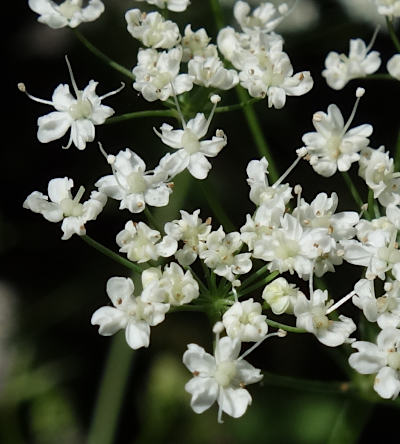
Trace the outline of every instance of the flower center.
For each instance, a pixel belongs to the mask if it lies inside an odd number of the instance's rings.
[[[342,140],[342,137],[339,135],[333,135],[327,140],[326,144],[326,148],[329,154],[332,159],[337,159],[341,153],[341,149],[340,148]]]
[[[290,239],[281,239],[280,243],[279,244],[275,250],[275,254],[278,259],[288,259],[294,257],[298,254],[299,250],[299,246],[297,241]]]
[[[78,98],[77,102],[73,104],[69,107],[69,113],[74,120],[85,119],[89,118],[91,116],[92,112],[92,106],[89,100],[83,100],[80,98]]]
[[[214,376],[215,379],[218,384],[223,387],[227,387],[235,376],[236,374],[236,367],[235,362],[231,361],[223,361],[218,364],[217,365],[216,370]]]
[[[400,352],[396,351],[392,351],[394,352],[389,352],[387,358],[387,362],[388,366],[392,368],[397,371],[400,370]]]
[[[200,143],[198,137],[194,134],[192,130],[188,128],[187,127],[184,131],[182,138],[182,143],[184,150],[190,154],[194,154],[200,150]]]
[[[82,1],[77,1],[67,0],[58,6],[59,13],[60,12],[66,19],[71,19],[75,13],[81,9],[82,5]]]
[[[78,202],[77,202],[70,198],[65,198],[60,202],[60,206],[62,210],[65,217],[75,216],[76,217],[81,216],[83,212],[83,205]]]
[[[319,309],[320,308],[315,308],[312,314],[312,318],[313,324],[316,329],[324,329],[328,328],[329,323],[329,319],[328,318],[325,314],[325,310]]]
[[[382,247],[378,249],[378,258],[388,263],[393,264],[400,262],[400,251],[397,249],[393,247]]]
[[[156,74],[153,80],[153,83],[156,88],[161,89],[171,82],[171,74],[168,72],[162,72]]]
[[[142,193],[146,190],[147,186],[143,176],[143,173],[139,172],[131,172],[127,178],[127,182],[129,189],[129,191],[133,194],[138,194]]]

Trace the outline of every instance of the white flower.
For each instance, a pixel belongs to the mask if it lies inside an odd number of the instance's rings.
[[[256,9],[255,8],[250,16],[249,14],[251,9],[248,3],[241,1],[237,1],[234,6],[234,15],[244,32],[249,33],[253,31],[261,31],[267,33],[273,31],[282,20],[284,16],[280,14],[272,3],[268,2],[261,3]],[[285,11],[286,4],[284,3],[280,6],[280,10]]]
[[[138,9],[127,10],[125,17],[127,24],[127,30],[133,37],[141,41],[146,47],[169,49],[176,45],[181,39],[180,33],[177,24],[169,20],[165,20],[158,12],[143,13]]]
[[[134,284],[130,278],[117,277],[113,277],[108,280],[106,291],[114,307],[104,306],[95,311],[92,316],[91,321],[91,325],[99,325],[99,334],[105,336],[109,336],[114,334],[121,329],[125,329],[125,335],[128,345],[133,349],[138,349],[142,347],[148,347],[150,338],[150,326],[154,326],[159,324],[163,321],[170,306],[157,300],[162,300],[163,296],[162,290],[157,289],[156,285],[149,285],[143,289],[141,296],[134,297]]]
[[[369,188],[373,191],[375,199],[378,199],[382,206],[386,206],[400,202],[400,175],[398,172],[394,172],[394,160],[389,156],[389,152],[385,152],[383,145],[378,149],[374,149],[367,147],[362,150],[359,162],[359,174],[365,181]]]
[[[182,47],[177,47],[160,53],[153,49],[139,49],[138,56],[138,64],[132,71],[136,79],[133,85],[134,89],[140,91],[145,99],[151,102],[157,100],[165,101],[174,94],[178,95],[184,92],[191,90],[193,86],[192,78],[187,74],[179,74],[181,60],[182,58]]]
[[[276,39],[265,39],[261,48],[243,55],[239,63],[241,71],[239,74],[240,85],[248,90],[250,96],[261,98],[268,96],[268,106],[278,109],[282,108],[286,102],[286,96],[297,96],[304,95],[312,89],[313,85],[313,80],[309,71],[305,71],[293,74],[293,68],[287,54],[282,51],[282,40]]]
[[[323,228],[319,228],[304,230],[299,221],[293,216],[289,214],[285,214],[281,220],[281,227],[272,231],[271,235],[266,235],[254,244],[253,257],[269,262],[268,267],[270,271],[279,270],[280,274],[288,270],[292,275],[294,271],[302,278],[307,279],[313,271],[313,262],[319,256],[328,254],[335,246],[334,240],[328,236],[327,230]]]
[[[206,57],[218,57],[217,47],[213,44],[209,44],[211,38],[207,34],[206,30],[202,28],[194,32],[192,31],[190,23],[185,28],[181,43],[182,44],[183,52],[182,61],[185,62],[196,56]]]
[[[378,13],[382,15],[388,16],[389,20],[393,17],[400,17],[400,0],[374,0],[377,8]]]
[[[166,234],[178,241],[183,241],[183,247],[178,250],[174,255],[182,266],[189,266],[195,261],[198,255],[199,251],[202,251],[204,245],[208,235],[211,230],[211,221],[208,219],[203,223],[199,216],[200,210],[197,210],[190,214],[183,210],[181,210],[181,219],[172,221],[165,224],[164,230]]]
[[[350,39],[350,45],[349,56],[335,52],[330,52],[325,60],[325,68],[322,72],[322,76],[326,78],[327,83],[332,89],[340,90],[352,79],[364,77],[377,71],[381,63],[379,52],[375,51],[369,52],[375,39],[375,35],[368,47],[362,39]]]
[[[236,302],[223,314],[222,322],[226,330],[228,336],[233,339],[236,338],[243,342],[253,341],[256,342],[264,338],[268,331],[268,325],[266,322],[266,316],[262,314],[262,305],[252,299],[241,302]]]
[[[116,241],[120,249],[119,251],[127,254],[128,259],[139,263],[146,262],[150,260],[157,260],[159,256],[166,257],[170,257],[176,252],[177,246],[176,240],[166,235],[160,243],[161,234],[157,231],[150,228],[143,222],[135,223],[129,220],[125,225],[125,229],[117,234]]]
[[[273,313],[279,315],[285,313],[293,314],[293,309],[299,295],[303,294],[294,284],[290,284],[285,278],[279,277],[265,287],[262,294],[262,298],[269,304]]]
[[[154,5],[160,8],[166,8],[171,11],[176,12],[184,12],[190,3],[190,0],[136,0],[139,1],[146,1],[149,5]]]
[[[389,399],[396,399],[400,391],[400,330],[393,328],[386,328],[381,331],[377,337],[377,343],[375,344],[365,341],[356,341],[351,346],[359,351],[349,356],[349,365],[362,374],[376,374],[374,382],[374,389],[382,398]]]
[[[161,133],[155,130],[156,134],[160,137],[163,143],[177,150],[173,157],[177,165],[180,165],[179,170],[188,169],[192,176],[198,179],[205,179],[212,166],[206,157],[215,157],[227,143],[226,136],[222,130],[217,130],[215,136],[210,140],[206,140],[200,141],[207,133],[213,113],[213,111],[207,121],[203,113],[199,113],[192,119],[184,125],[184,129],[174,130],[172,126],[165,123],[160,127]]]
[[[357,282],[354,288],[356,295],[353,296],[352,300],[355,305],[362,310],[367,320],[371,322],[377,322],[381,329],[391,327],[395,328],[400,326],[400,282],[396,280],[392,282],[386,282],[384,288],[387,291],[383,295],[377,298],[375,296],[374,281],[370,281],[366,279],[362,279],[358,282]]]
[[[314,334],[319,341],[323,344],[331,347],[335,347],[351,340],[349,338],[350,334],[356,330],[356,326],[351,318],[341,315],[339,317],[339,321],[330,320],[327,315],[327,311],[331,304],[327,304],[328,296],[328,292],[317,289],[313,293],[309,301],[304,294],[299,294],[294,307],[294,313],[296,317],[296,326]]]
[[[120,91],[124,85],[117,90],[107,93],[99,97],[95,92],[98,82],[91,80],[83,91],[78,89],[68,60],[66,59],[72,83],[76,98],[70,93],[69,85],[65,84],[60,84],[53,93],[51,101],[40,99],[28,94],[23,83],[18,84],[19,89],[27,94],[32,100],[52,106],[57,110],[48,114],[38,118],[38,130],[37,137],[40,142],[45,143],[61,138],[70,128],[71,131],[68,143],[64,148],[69,148],[72,143],[80,150],[85,149],[86,143],[94,140],[95,134],[95,125],[103,124],[107,118],[114,114],[114,110],[110,107],[100,104],[103,99]]]
[[[337,241],[352,238],[356,233],[355,225],[359,222],[359,213],[347,211],[334,214],[338,205],[338,196],[334,191],[329,198],[326,193],[319,193],[310,204],[301,199],[300,204],[294,210],[292,214],[298,218],[303,227],[308,228],[326,228],[329,234]]]
[[[142,212],[145,208],[145,204],[158,207],[166,206],[169,201],[169,196],[172,192],[170,180],[172,178],[169,171],[165,167],[168,163],[171,154],[168,154],[162,158],[159,165],[152,172],[146,172],[146,165],[138,155],[127,148],[125,151],[120,151],[115,158],[112,164],[113,175],[104,176],[97,181],[95,185],[103,192],[110,197],[121,201],[120,205],[120,209],[127,209],[133,213],[137,213]]]
[[[99,0],[90,0],[85,8],[82,6],[83,0],[66,0],[59,4],[51,0],[29,0],[28,4],[31,9],[39,15],[38,22],[46,24],[50,27],[56,29],[67,26],[74,28],[83,22],[90,22],[96,20],[101,15],[104,10],[104,4]]]
[[[239,281],[234,279],[238,276],[236,275],[248,273],[252,267],[251,254],[249,253],[234,254],[241,249],[242,243],[239,232],[232,232],[225,235],[222,226],[216,231],[212,231],[207,237],[206,244],[204,250],[200,252],[199,257],[204,260],[207,266],[211,268],[215,274],[221,276],[230,281],[235,285],[240,285]]]
[[[269,186],[267,177],[268,171],[268,160],[264,157],[259,160],[253,160],[249,162],[246,170],[248,177],[247,181],[250,187],[250,200],[257,205],[266,205],[271,209],[279,207],[283,212],[287,203],[289,202],[292,197],[291,193],[292,189],[287,183],[283,184],[279,181],[271,186]]]
[[[166,302],[173,306],[178,306],[188,304],[199,296],[199,286],[189,270],[184,273],[181,267],[173,261],[168,265],[166,265],[163,272],[161,272],[160,268],[149,268],[142,272],[142,276],[143,286],[155,281],[160,289],[164,290],[165,299],[164,302]]]
[[[317,173],[325,177],[330,177],[337,171],[348,171],[352,163],[358,161],[360,151],[369,145],[369,141],[368,137],[372,134],[373,129],[371,125],[365,124],[355,127],[348,131],[354,112],[347,123],[345,124],[341,113],[339,109],[335,104],[329,105],[327,114],[321,111],[314,114],[313,118],[313,122],[316,132],[310,132],[303,135],[302,139],[310,156],[310,164]]]
[[[398,80],[400,80],[400,54],[395,54],[388,61],[386,66],[388,71],[390,75]]]
[[[49,180],[48,189],[48,197],[37,191],[30,194],[23,203],[23,207],[37,213],[42,214],[44,218],[51,222],[56,222],[63,221],[61,227],[63,233],[62,239],[67,241],[73,234],[86,235],[85,223],[90,220],[95,220],[106,204],[107,198],[105,194],[95,191],[92,192],[89,200],[81,204],[80,201],[85,190],[81,187],[73,199],[71,192],[73,185],[73,180],[66,177]]]
[[[260,371],[247,362],[239,357],[240,348],[241,344],[239,340],[225,337],[217,341],[215,349],[215,356],[210,355],[201,347],[195,344],[189,344],[187,350],[183,356],[183,364],[195,375],[185,386],[185,390],[192,395],[191,406],[195,413],[202,413],[210,407],[216,400],[219,406],[219,422],[223,412],[235,418],[242,416],[251,403],[252,399],[249,393],[244,387],[249,384],[259,382],[262,378]]]
[[[209,88],[215,88],[224,90],[228,90],[236,86],[239,81],[238,75],[236,71],[232,69],[225,69],[222,62],[217,56],[207,57],[207,58],[200,56],[195,56],[188,62],[188,74],[193,77],[193,83],[199,85]]]

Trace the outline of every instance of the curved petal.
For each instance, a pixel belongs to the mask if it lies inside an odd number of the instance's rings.
[[[193,377],[185,386],[185,390],[192,395],[191,402],[191,406],[195,413],[199,414],[203,412],[209,408],[217,400],[218,392],[218,385],[214,379],[209,377],[205,378],[199,377]]]
[[[383,367],[376,376],[374,384],[374,389],[382,398],[386,399],[393,398],[393,399],[397,397],[400,391],[400,383],[397,371],[389,367]]]
[[[201,376],[203,377],[212,375],[215,371],[215,358],[211,354],[207,353],[204,349],[196,344],[188,344],[187,349],[183,356],[183,362],[186,367],[193,373],[197,372]]]
[[[121,329],[125,328],[127,321],[127,317],[125,313],[113,307],[104,306],[100,308],[94,312],[91,318],[91,325],[99,325],[99,334],[105,336],[109,336],[114,334]]]
[[[220,390],[218,398],[218,403],[223,411],[227,414],[235,418],[242,416],[245,412],[247,408],[251,403],[252,399],[249,393],[246,389],[240,388],[233,388],[229,387]]]
[[[210,169],[211,169],[211,164],[202,153],[198,152],[191,155],[187,169],[188,169],[192,176],[196,178],[201,180],[206,178]]]
[[[56,203],[60,203],[63,199],[71,198],[71,194],[70,191],[74,185],[72,179],[66,178],[56,178],[49,181],[48,188],[48,195],[51,201]]]
[[[37,134],[38,140],[42,143],[47,143],[54,140],[58,139],[65,135],[65,134],[72,124],[72,119],[68,113],[64,112],[55,111],[46,115],[39,117],[37,122],[38,124],[38,130]]]
[[[142,347],[148,347],[150,340],[150,326],[144,321],[139,321],[135,319],[130,319],[128,322],[125,333],[126,340],[129,346],[133,349],[138,349]]]
[[[95,128],[93,123],[88,119],[81,119],[72,122],[71,127],[71,133],[73,142],[76,147],[81,150],[85,149],[86,145],[86,142],[90,142],[94,140],[95,134]]]
[[[107,281],[106,290],[107,294],[115,307],[122,307],[128,302],[132,301],[132,296],[134,292],[134,284],[130,278],[118,277],[112,277]]]

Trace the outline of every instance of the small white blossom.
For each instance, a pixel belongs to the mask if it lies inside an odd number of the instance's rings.
[[[129,220],[125,225],[125,229],[118,233],[116,240],[121,252],[126,253],[129,260],[140,263],[146,262],[150,260],[157,260],[159,256],[166,257],[172,256],[177,250],[177,241],[169,236],[165,236],[161,242],[161,234],[156,230],[154,230],[149,227],[143,222],[135,223]]]
[[[296,317],[296,326],[314,334],[319,341],[323,344],[331,347],[335,347],[341,345],[346,342],[352,342],[349,338],[350,334],[356,330],[356,326],[351,318],[341,315],[339,317],[339,321],[330,320],[327,315],[327,311],[330,306],[328,302],[328,292],[317,289],[313,293],[309,301],[304,294],[299,294],[294,307],[294,313]]]
[[[247,253],[234,254],[241,249],[242,243],[239,232],[232,232],[225,235],[222,226],[216,231],[212,231],[208,236],[204,250],[200,252],[199,257],[204,260],[207,266],[211,268],[215,274],[221,276],[230,281],[235,285],[240,285],[239,281],[235,280],[238,275],[248,273],[252,267],[251,254]]]
[[[66,0],[59,4],[58,4],[52,0],[29,0],[28,4],[31,9],[38,14],[39,14],[38,21],[47,25],[52,28],[57,29],[67,26],[74,28],[83,22],[90,22],[95,20],[104,12],[104,4],[99,0],[89,0],[87,6],[83,7],[83,0]]]
[[[180,33],[177,24],[169,20],[165,20],[158,12],[143,13],[138,9],[133,9],[126,12],[125,17],[127,24],[127,30],[133,37],[141,41],[146,47],[169,49],[176,45],[181,39]]]
[[[163,143],[177,150],[171,159],[175,161],[177,166],[177,170],[183,171],[186,167],[193,177],[200,179],[205,179],[212,166],[206,157],[215,157],[227,143],[226,136],[222,130],[217,130],[215,136],[210,140],[204,140],[200,141],[207,133],[210,124],[212,113],[207,121],[203,113],[198,113],[196,116],[184,125],[184,129],[174,130],[171,125],[164,123],[160,128],[161,134],[157,130],[156,133],[161,139]]]
[[[34,101],[52,106],[57,110],[38,118],[38,129],[37,136],[39,141],[43,143],[47,143],[63,137],[70,128],[71,130],[68,144],[64,148],[69,148],[72,143],[80,150],[85,149],[86,143],[94,140],[95,134],[95,125],[103,124],[107,118],[114,114],[114,110],[110,107],[101,104],[102,100],[120,91],[124,86],[114,91],[105,94],[99,97],[95,92],[98,82],[91,80],[83,91],[78,89],[67,57],[66,59],[73,88],[76,98],[70,93],[69,85],[65,84],[61,84],[54,90],[51,101],[40,99],[28,94],[23,83],[18,84],[19,89],[27,94]]]
[[[359,162],[359,174],[365,181],[369,188],[373,191],[375,200],[377,198],[381,205],[386,206],[400,202],[400,174],[394,171],[394,160],[389,156],[389,152],[385,152],[383,145],[378,149],[374,149],[367,147],[362,150]]]
[[[142,276],[143,286],[155,281],[160,289],[161,288],[164,292],[165,298],[164,302],[168,303],[172,306],[178,306],[190,303],[199,296],[199,285],[188,269],[185,273],[180,266],[174,262],[169,263],[171,264],[166,265],[163,272],[161,272],[160,268],[149,268],[143,271]]]
[[[266,322],[266,316],[262,314],[262,307],[260,303],[256,302],[254,302],[252,298],[242,302],[236,302],[223,314],[222,321],[228,336],[233,339],[236,338],[243,342],[253,341],[256,342],[261,340],[268,332],[268,325]]]
[[[209,88],[215,88],[223,90],[228,90],[236,86],[239,81],[238,75],[236,71],[232,69],[225,69],[221,60],[217,56],[207,57],[207,58],[200,56],[195,56],[188,62],[188,74],[193,77],[193,83],[199,85]]]
[[[352,163],[358,161],[360,157],[359,152],[369,145],[369,141],[368,137],[372,134],[373,128],[368,124],[364,124],[348,130],[350,125],[359,99],[358,100],[349,121],[345,124],[341,113],[338,107],[333,104],[329,105],[327,114],[321,111],[314,114],[313,118],[313,122],[316,132],[310,132],[303,135],[302,139],[310,156],[310,164],[317,173],[325,177],[330,177],[337,171],[348,171]]]
[[[141,92],[143,96],[146,100],[151,102],[157,100],[165,101],[174,94],[178,95],[184,92],[191,90],[193,86],[192,78],[187,74],[179,74],[181,60],[182,58],[182,47],[177,47],[160,53],[153,49],[139,49],[138,56],[138,64],[132,71],[135,76],[134,89]]]
[[[325,68],[322,72],[322,76],[326,78],[327,84],[332,88],[336,90],[340,90],[352,79],[364,77],[377,71],[381,63],[379,52],[370,50],[375,39],[374,37],[368,47],[362,39],[350,39],[350,48],[348,56],[333,51],[329,53],[325,61]]]
[[[23,203],[23,207],[37,213],[42,214],[44,218],[51,222],[56,222],[63,221],[61,227],[63,233],[62,239],[67,241],[73,234],[86,235],[85,223],[90,220],[95,220],[103,208],[106,203],[107,199],[106,195],[100,192],[94,191],[90,194],[90,199],[82,204],[80,201],[85,190],[81,186],[74,198],[71,192],[73,185],[73,180],[66,177],[49,180],[48,189],[48,197],[37,191],[30,194]]]
[[[112,198],[120,201],[120,209],[127,209],[133,213],[138,213],[144,210],[146,204],[158,207],[166,206],[169,201],[169,196],[172,192],[170,180],[172,178],[167,168],[165,168],[169,161],[170,155],[168,154],[162,158],[159,165],[152,172],[146,172],[146,166],[144,162],[138,155],[128,148],[124,151],[120,151],[112,164],[113,174],[100,178],[95,184],[103,193]]]
[[[277,183],[270,186],[268,182],[268,160],[264,157],[259,160],[253,160],[249,162],[246,170],[248,178],[247,181],[250,187],[250,200],[257,205],[267,205],[270,209],[279,207],[283,212],[287,203],[289,202],[292,197],[291,193],[292,189],[287,183],[283,184]]]
[[[388,16],[389,19],[392,19],[394,17],[400,17],[400,0],[374,0],[377,8],[378,13],[382,15]]]
[[[250,16],[250,8],[249,4],[243,1],[237,1],[234,6],[234,14],[235,18],[240,25],[244,32],[249,33],[253,31],[259,31],[268,33],[274,30],[285,16],[280,14],[273,4],[269,2],[264,2],[254,9]],[[282,7],[287,4],[283,3],[280,8],[281,11]],[[286,11],[284,7],[282,11]]]
[[[265,287],[262,294],[262,298],[269,304],[273,313],[279,315],[285,313],[293,314],[294,306],[296,302],[299,295],[303,294],[294,284],[290,284],[285,278],[279,277]]]
[[[386,328],[381,331],[377,337],[377,343],[375,344],[365,341],[356,341],[351,346],[359,351],[349,356],[349,365],[361,374],[376,374],[374,382],[374,390],[384,399],[396,399],[400,391],[400,330],[393,328]]]
[[[216,342],[215,356],[210,355],[201,347],[195,344],[189,344],[187,350],[183,356],[183,363],[192,372],[194,377],[185,385],[185,390],[192,395],[191,406],[195,413],[202,413],[217,401],[219,408],[219,422],[223,412],[235,418],[242,416],[251,403],[252,399],[249,393],[244,387],[249,384],[259,382],[262,378],[261,372],[239,356],[241,344],[239,340],[228,337],[224,337]]]
[[[95,311],[92,316],[91,321],[91,325],[99,325],[99,334],[105,336],[109,336],[114,334],[121,329],[125,329],[125,335],[128,345],[133,349],[138,349],[142,347],[148,347],[150,339],[150,326],[154,326],[159,324],[165,319],[165,314],[170,308],[169,304],[162,303],[163,295],[163,291],[151,284],[144,288],[141,295],[137,297],[134,296],[134,284],[130,278],[117,277],[113,277],[108,280],[106,291],[114,307],[104,306]]]
[[[386,66],[388,71],[391,76],[398,80],[400,80],[400,54],[395,54],[388,61]]]
[[[217,49],[215,45],[209,43],[211,39],[204,28],[202,28],[194,32],[192,31],[190,23],[185,28],[181,43],[182,44],[183,52],[182,61],[186,62],[196,56],[206,57],[218,57],[218,53]]]
[[[293,216],[289,214],[285,214],[281,220],[281,227],[272,231],[271,235],[264,237],[254,244],[253,257],[269,262],[268,267],[270,271],[278,270],[281,273],[288,271],[292,274],[295,272],[303,279],[307,279],[313,271],[313,263],[317,257],[328,254],[335,246],[334,240],[328,236],[327,230],[323,228],[317,228],[304,230],[299,221]]]
[[[154,5],[160,8],[166,8],[171,11],[176,12],[184,12],[190,3],[190,0],[136,0],[139,1],[146,1],[149,5]]]
[[[183,247],[178,249],[175,255],[179,263],[183,266],[189,266],[195,261],[199,253],[203,249],[207,237],[211,230],[211,221],[208,219],[203,223],[199,216],[200,210],[197,210],[190,214],[183,210],[181,210],[181,219],[172,221],[165,224],[164,230],[166,234],[178,241],[183,241]]]

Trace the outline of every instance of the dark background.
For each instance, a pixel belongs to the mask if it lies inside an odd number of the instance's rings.
[[[76,236],[68,241],[62,241],[60,227],[22,208],[23,201],[34,189],[45,193],[50,178],[67,176],[74,179],[76,190],[82,184],[89,193],[95,181],[110,171],[94,142],[81,152],[74,147],[66,151],[61,149],[64,139],[41,145],[36,138],[36,118],[51,111],[49,107],[31,101],[16,89],[17,82],[24,82],[32,95],[50,100],[56,85],[69,82],[64,56],[68,54],[79,88],[84,88],[90,79],[99,80],[98,95],[117,88],[123,76],[106,66],[82,46],[70,29],[53,30],[37,22],[26,1],[13,2],[12,25],[6,37],[3,89],[2,193],[0,213],[0,252],[2,256],[0,302],[0,441],[6,443],[83,443],[86,439],[107,354],[113,339],[101,337],[89,322],[93,311],[107,302],[105,283],[110,276],[127,276],[126,270],[90,248]],[[120,345],[121,360],[133,356],[114,442],[205,443],[242,443],[256,441],[282,443],[328,443],[332,431],[345,416],[349,422],[349,434],[343,442],[357,442],[350,432],[359,418],[369,418],[358,442],[381,441],[397,430],[398,410],[389,405],[351,404],[345,396],[292,388],[287,381],[268,378],[261,384],[249,388],[255,401],[243,418],[236,420],[226,417],[224,426],[216,424],[216,406],[200,416],[191,412],[184,386],[191,376],[180,361],[187,344],[193,341],[211,350],[210,326],[202,315],[179,313],[168,316],[164,323],[152,329],[150,349],[132,352],[118,335],[112,344]],[[353,124],[370,123],[375,127],[370,146],[394,149],[399,126],[398,111],[400,84],[394,81],[360,80],[351,82],[341,91],[330,90],[320,75],[326,55],[331,50],[348,53],[348,39],[359,37],[369,42],[374,27],[352,19],[336,1],[318,2],[319,20],[305,31],[285,31],[285,47],[295,71],[310,70],[316,83],[311,92],[301,97],[289,97],[283,110],[268,109],[265,100],[255,106],[265,135],[281,172],[289,166],[305,132],[312,131],[311,114],[336,102],[346,119],[351,112],[356,86],[364,86],[366,90]],[[246,213],[254,211],[248,196],[245,167],[250,159],[259,158],[242,112],[216,115],[210,129],[223,128],[228,135],[228,146],[212,161],[213,167],[205,185],[184,177],[177,180],[176,191],[167,210],[155,214],[161,221],[176,218],[180,207],[190,212],[200,207],[203,219],[212,214],[205,195],[211,192],[218,198],[237,229],[244,223]],[[346,372],[337,365],[334,351],[322,346],[310,335],[289,335],[284,341],[272,340],[250,356],[252,364],[274,374],[327,381],[347,381]],[[120,0],[106,4],[106,12],[95,22],[80,25],[79,30],[100,49],[130,69],[135,65],[138,45],[126,31],[123,14],[133,6],[145,9],[144,4]],[[96,137],[110,153],[129,147],[143,157],[149,167],[153,167],[166,150],[151,128],[162,124],[164,119],[144,119],[96,127]],[[304,163],[288,177],[291,184],[301,183],[305,199],[311,199],[320,191],[339,193],[340,210],[355,208],[339,174],[327,179],[320,178]],[[88,224],[89,235],[116,251],[115,236],[131,216],[127,211],[117,212],[117,203],[110,201],[97,221]],[[169,15],[179,23],[182,32],[186,23],[192,23],[193,31],[203,26],[215,40],[215,28],[207,1],[193,0],[187,13]],[[119,113],[162,107],[159,103],[150,104],[140,97],[128,82],[123,92],[104,101]],[[333,295],[338,298],[348,292],[360,270],[345,266],[326,278]],[[386,62],[395,50],[386,33],[380,32],[374,48],[381,52],[383,62],[379,72],[384,72]],[[223,94],[223,105],[238,102],[234,92]],[[367,193],[353,166],[351,173],[363,196]],[[224,10],[227,23],[232,17],[229,8]]]

